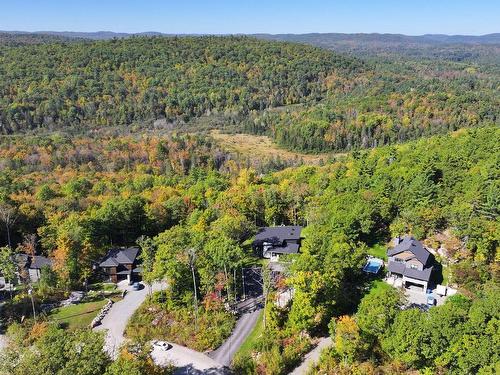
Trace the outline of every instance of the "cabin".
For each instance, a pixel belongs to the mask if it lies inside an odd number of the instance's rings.
[[[402,285],[406,288],[416,287],[421,288],[424,292],[427,291],[433,268],[434,258],[430,252],[418,241],[414,238],[410,236],[406,236],[403,238],[396,238],[394,248],[388,249],[387,253],[388,259],[388,276],[402,279]]]
[[[46,267],[52,268],[52,261],[48,258],[44,256],[39,255],[35,255],[30,257],[27,269],[30,282],[36,282],[40,280],[42,269]]]
[[[127,280],[129,284],[140,279],[142,273],[142,269],[138,263],[139,247],[130,247],[128,248],[116,248],[110,249],[99,265],[109,280],[110,281],[116,283],[123,280]]]
[[[273,261],[277,261],[281,255],[292,254],[296,254],[299,252],[302,238],[301,236],[302,226],[278,226],[276,227],[266,227],[260,228],[253,243],[254,250],[258,256],[269,259]]]

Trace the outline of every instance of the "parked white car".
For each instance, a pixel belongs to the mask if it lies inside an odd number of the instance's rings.
[[[172,345],[164,341],[153,341],[152,343],[153,347],[159,348],[160,349],[166,351],[172,348]]]

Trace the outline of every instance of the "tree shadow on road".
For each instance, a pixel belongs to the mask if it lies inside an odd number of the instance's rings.
[[[189,364],[185,366],[179,367],[174,371],[174,375],[231,375],[233,374],[230,369],[226,367],[222,368],[211,368],[203,370],[199,370],[195,368],[194,368],[192,364]]]

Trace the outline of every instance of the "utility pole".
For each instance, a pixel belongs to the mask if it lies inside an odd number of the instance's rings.
[[[195,326],[195,332],[197,329],[198,307],[197,294],[197,289],[195,271],[195,265],[196,253],[195,249],[190,248],[192,249],[188,249],[188,252],[193,281],[194,296],[195,318],[194,324]]]
[[[242,273],[243,289],[243,300],[246,300],[245,282],[244,269],[242,266]]]
[[[30,296],[32,305],[33,313],[33,317],[36,322],[36,315],[34,302],[33,297],[33,290],[31,286],[30,286],[28,290],[28,295]]]

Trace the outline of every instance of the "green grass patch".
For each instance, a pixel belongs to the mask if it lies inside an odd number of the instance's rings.
[[[370,288],[370,294],[379,294],[386,290],[393,288],[392,286],[385,282],[381,280],[374,280]]]
[[[89,290],[94,291],[111,292],[115,292],[117,288],[116,284],[114,283],[96,283],[89,286]]]
[[[49,318],[60,324],[67,329],[74,329],[88,327],[94,318],[106,303],[107,299],[98,300],[90,302],[86,302],[59,308],[53,310],[49,316]]]
[[[369,250],[367,252],[367,253],[375,257],[383,259],[385,261],[387,261],[387,248],[385,244],[377,244],[367,249]]]
[[[76,304],[57,308],[51,311],[49,318],[50,319],[58,323],[63,327],[70,330],[75,329],[88,327],[94,318],[108,301],[108,298],[97,298],[95,299],[89,300]],[[119,301],[121,298],[117,296],[110,298],[115,302]]]

